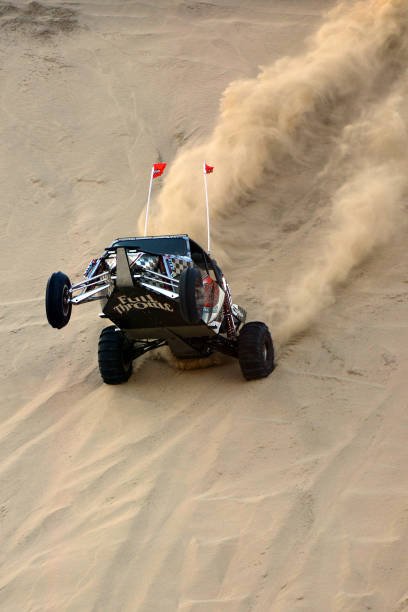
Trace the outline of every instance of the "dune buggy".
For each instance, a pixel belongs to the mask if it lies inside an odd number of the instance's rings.
[[[72,285],[67,275],[62,272],[54,272],[49,279],[46,290],[46,314],[51,327],[61,329],[69,322],[73,306],[96,300],[101,301],[102,311],[100,317],[108,319],[114,324],[104,328],[100,334],[98,354],[99,369],[104,383],[117,384],[128,380],[132,372],[133,360],[149,351],[167,345],[175,356],[182,359],[205,357],[216,351],[238,358],[243,375],[248,380],[267,377],[274,369],[274,347],[268,327],[262,322],[245,322],[246,311],[232,302],[230,290],[223,273],[213,258],[186,234],[162,236],[119,238],[110,245],[98,259],[93,259],[85,270],[83,280]]]

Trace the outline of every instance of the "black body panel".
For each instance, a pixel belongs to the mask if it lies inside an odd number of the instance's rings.
[[[121,329],[125,331],[129,330],[129,337],[166,338],[166,327],[181,337],[207,337],[215,334],[204,322],[197,325],[188,325],[181,316],[177,299],[173,300],[155,292],[139,286],[125,288],[117,288],[109,298],[103,309],[104,314]]]
[[[190,256],[189,242],[188,237],[181,236],[171,237],[164,236],[162,237],[148,237],[126,238],[116,239],[108,249],[115,249],[120,247],[137,250],[148,253],[161,254],[171,254],[183,256]]]

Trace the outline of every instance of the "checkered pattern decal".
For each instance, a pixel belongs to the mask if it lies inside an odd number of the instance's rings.
[[[159,263],[159,256],[142,253],[137,256],[135,260],[136,265],[141,267],[147,272],[160,272]],[[159,287],[163,285],[159,281],[153,280],[153,277],[146,278],[146,280],[149,284]]]
[[[191,265],[191,261],[189,258],[180,256],[164,255],[164,259],[167,265],[171,275],[174,278],[178,278],[185,269]]]
[[[137,260],[137,265],[141,265],[144,269],[149,271],[160,272],[159,267],[159,258],[160,257],[152,255],[144,254]]]
[[[176,279],[178,280],[181,274],[187,267],[191,266],[191,261],[189,257],[170,255],[157,256],[143,253],[139,255],[135,261],[136,264],[145,270],[147,274],[143,279],[150,285],[159,288],[171,289],[171,285],[165,282],[165,279],[156,278],[152,275],[148,274],[150,272],[154,272],[162,274],[170,279]],[[160,259],[162,258],[164,265],[164,271],[160,263]],[[173,290],[177,291],[177,285],[173,285]]]

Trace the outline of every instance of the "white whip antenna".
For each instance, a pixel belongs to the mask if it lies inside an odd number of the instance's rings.
[[[149,187],[146,209],[144,236],[147,236],[147,231],[149,211],[153,179],[157,178],[162,175],[167,164],[165,163],[155,163],[152,167],[151,171]]]
[[[144,236],[148,235],[147,234],[148,219],[149,213],[150,202],[152,187],[153,177],[154,171],[154,167],[152,167],[151,171],[149,187],[147,203],[146,208],[145,224],[144,231]]]
[[[207,165],[204,160],[203,165],[204,186],[205,192],[206,210],[207,226],[207,250],[210,255],[210,225],[209,208],[208,193],[207,178],[207,174],[212,173],[214,168],[214,167]]]

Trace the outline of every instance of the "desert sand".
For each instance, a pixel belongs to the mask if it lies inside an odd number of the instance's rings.
[[[161,612],[329,612],[403,612],[408,610],[408,444],[408,259],[406,233],[408,182],[408,7],[405,0],[367,0],[338,5],[332,0],[274,0],[152,1],[98,0],[22,2],[0,2],[0,42],[1,334],[0,515],[1,537],[0,608],[2,612],[120,611]],[[79,281],[87,262],[118,236],[136,235],[141,231],[151,163],[167,161],[166,174],[154,184],[151,232],[187,232],[205,244],[206,229],[201,167],[203,159],[216,168],[208,178],[213,230],[213,251],[229,278],[235,301],[248,309],[248,320],[265,320],[269,325],[277,347],[277,368],[268,379],[245,383],[236,361],[224,359],[212,368],[185,371],[164,352],[138,361],[129,383],[110,387],[101,382],[97,366],[97,340],[103,325],[96,304],[75,308],[70,325],[58,332],[46,323],[43,294],[48,276],[57,269]]]

